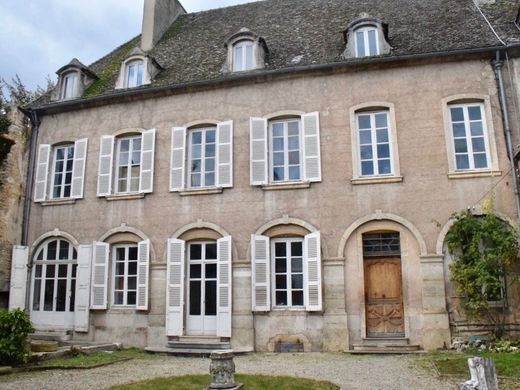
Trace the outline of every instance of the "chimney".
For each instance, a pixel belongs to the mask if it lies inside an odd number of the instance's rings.
[[[176,20],[179,15],[187,13],[182,4],[177,0],[144,0],[144,5],[142,29],[141,42],[141,50],[146,51],[151,50],[160,39],[173,22]]]

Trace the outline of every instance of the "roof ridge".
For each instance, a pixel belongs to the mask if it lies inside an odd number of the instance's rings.
[[[96,65],[108,57],[114,54],[119,50],[130,43],[134,40],[141,37],[142,34],[139,34],[118,46],[108,53],[88,65],[89,68],[94,66]]]

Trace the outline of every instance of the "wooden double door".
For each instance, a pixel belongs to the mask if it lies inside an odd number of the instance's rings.
[[[366,325],[367,337],[372,338],[383,338],[404,337],[404,317],[402,289],[401,261],[399,257],[383,257],[379,258],[364,258],[364,265],[365,298],[366,318]]]

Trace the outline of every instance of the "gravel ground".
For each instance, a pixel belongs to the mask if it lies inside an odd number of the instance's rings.
[[[235,357],[237,373],[279,375],[285,375],[331,381],[341,386],[341,389],[355,390],[432,389],[438,390],[455,388],[456,383],[443,381],[428,373],[415,367],[413,361],[416,357],[408,355],[354,355],[327,353],[308,353],[304,354],[252,354]],[[115,384],[120,384],[158,377],[205,373],[209,373],[209,359],[160,356],[149,359],[138,359],[89,370],[54,370],[17,374],[0,377],[0,389],[36,389],[41,390],[72,389],[103,389]]]

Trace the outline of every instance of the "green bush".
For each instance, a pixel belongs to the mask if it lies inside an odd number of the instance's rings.
[[[28,334],[34,330],[27,313],[20,309],[10,310],[0,309],[0,365],[16,365],[26,363],[30,356],[30,351],[28,339]]]

